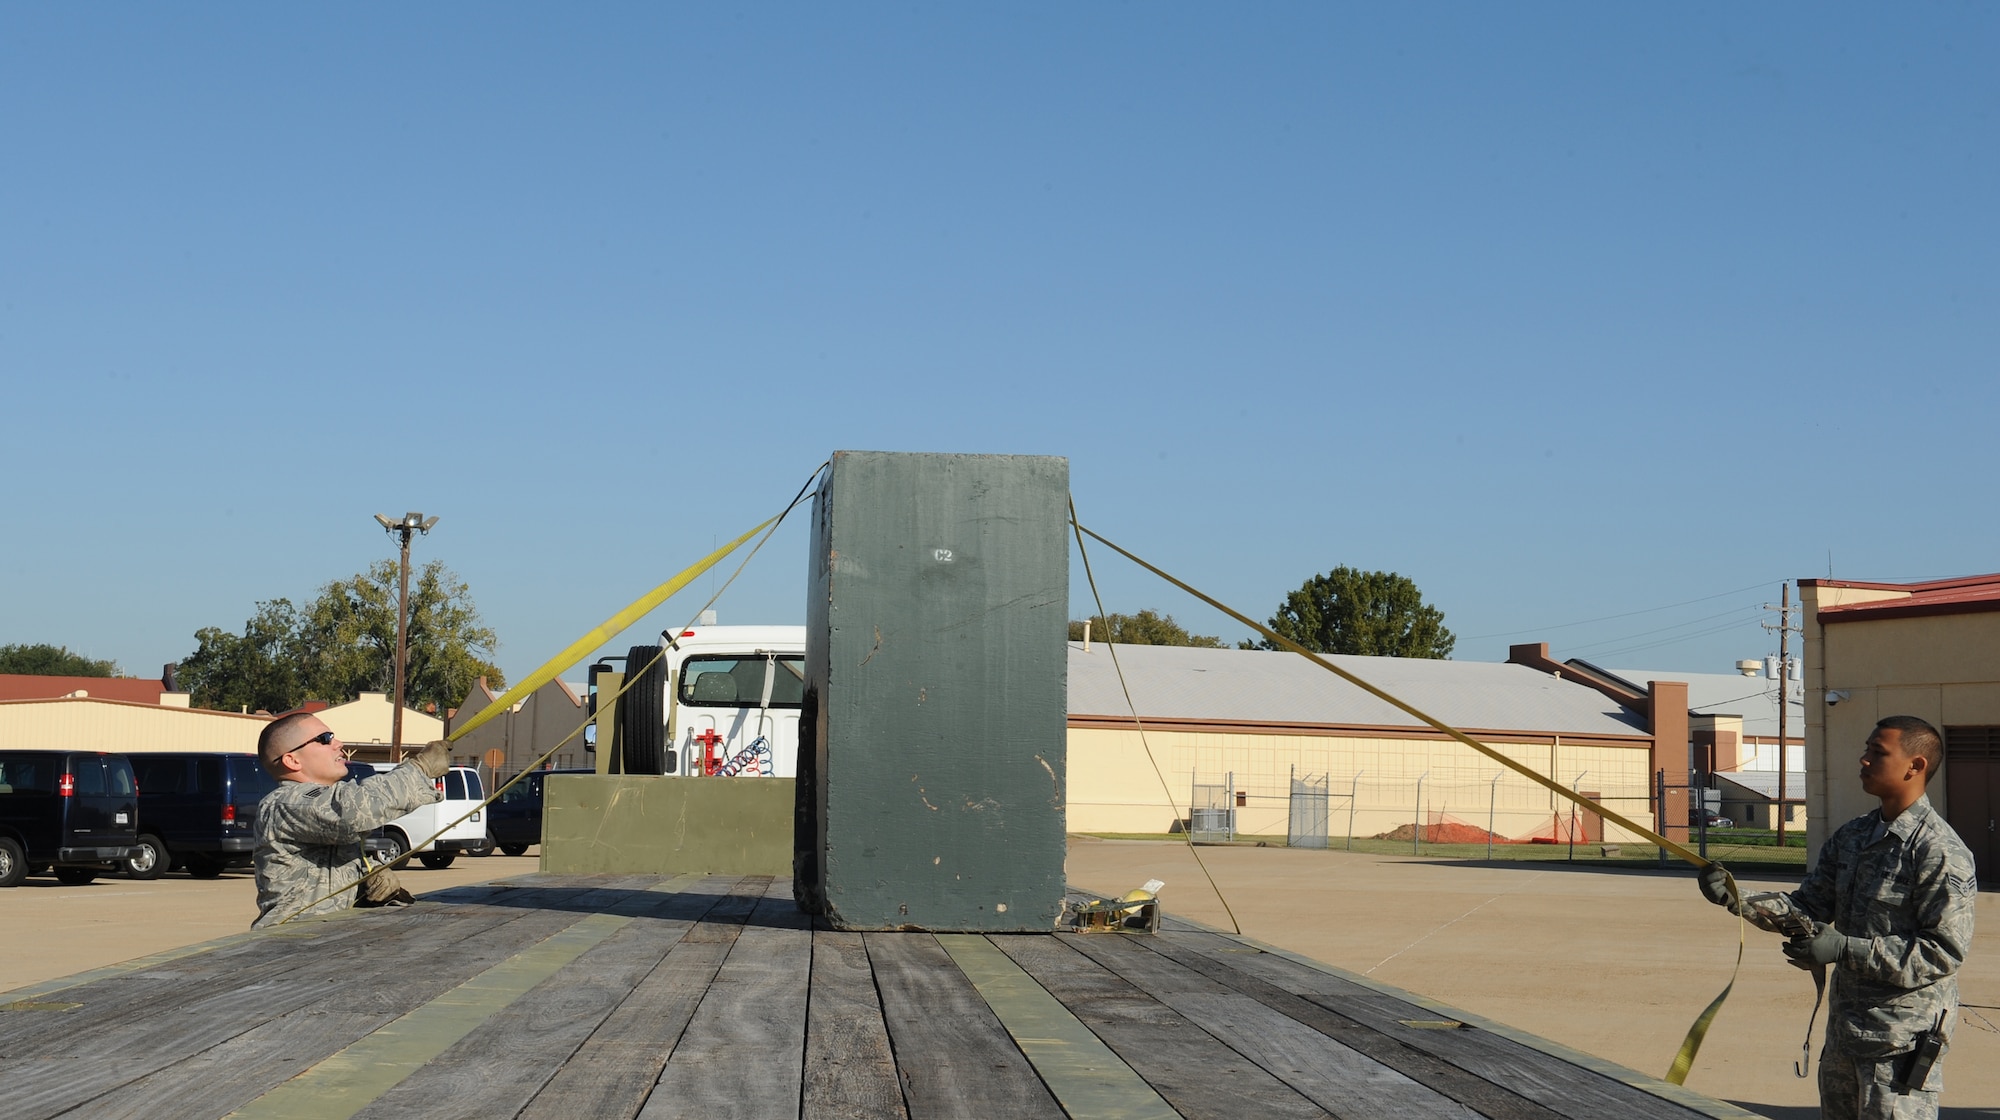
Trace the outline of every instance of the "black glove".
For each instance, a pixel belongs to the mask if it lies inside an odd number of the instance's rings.
[[[1728,884],[1729,875],[1726,868],[1719,862],[1710,862],[1698,872],[1698,886],[1703,896],[1712,903],[1735,909],[1731,905],[1731,896]]]
[[[451,766],[448,740],[436,740],[430,742],[421,750],[405,755],[405,761],[416,765],[429,777],[435,780],[444,776]]]
[[[1795,964],[1803,968],[1815,965],[1829,965],[1837,963],[1845,953],[1847,938],[1830,925],[1819,923],[1811,934],[1799,934],[1788,939],[1782,947],[1782,952]]]

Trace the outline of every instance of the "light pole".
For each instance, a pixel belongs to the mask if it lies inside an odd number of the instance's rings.
[[[427,518],[421,512],[407,512],[400,521],[392,521],[379,513],[373,516],[389,534],[400,536],[398,623],[394,668],[391,762],[401,762],[402,731],[406,681],[409,571],[410,547],[413,534],[427,534],[439,520],[435,516]]]

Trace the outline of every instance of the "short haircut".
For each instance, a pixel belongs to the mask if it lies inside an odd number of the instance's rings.
[[[1919,717],[1898,715],[1880,719],[1876,725],[1877,730],[1898,730],[1904,754],[1913,757],[1922,756],[1926,761],[1926,782],[1942,770],[1945,762],[1942,737],[1934,726]]]
[[[288,737],[286,733],[303,721],[313,717],[313,712],[295,711],[272,720],[261,732],[258,741],[258,755],[260,764],[267,773],[274,778],[283,779],[285,772],[278,759],[290,750],[281,744]]]

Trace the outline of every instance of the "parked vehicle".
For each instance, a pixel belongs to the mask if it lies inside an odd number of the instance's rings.
[[[195,878],[216,878],[228,867],[249,865],[255,845],[254,826],[259,802],[277,786],[252,754],[215,752],[166,752],[128,754],[138,787],[138,847],[122,868],[131,879],[156,879],[173,867],[183,867]]]
[[[439,870],[451,865],[459,853],[489,854],[493,846],[484,821],[485,811],[477,808],[484,799],[483,784],[476,769],[455,766],[434,782],[444,795],[441,801],[420,807],[377,830],[374,836],[388,842],[380,847],[386,859],[394,860],[419,843],[417,859],[426,867]],[[387,762],[363,764],[383,773],[393,769],[395,765]],[[450,829],[431,839],[448,825]]]
[[[131,857],[137,845],[137,792],[131,768],[124,756],[98,752],[49,750],[0,750],[0,887],[15,887],[29,874],[53,868],[58,881],[72,885],[85,884]]]
[[[647,680],[627,690],[618,702],[617,716],[624,769],[628,773],[726,777],[795,776],[799,718],[804,699],[804,626],[705,626],[665,635],[665,653],[647,674]],[[643,671],[662,649],[661,645],[632,646],[626,660],[626,673]],[[592,666],[593,691],[598,666]]]
[[[501,793],[487,809],[489,834],[500,851],[511,856],[521,855],[532,845],[542,843],[545,778],[552,774],[589,774],[595,771],[588,769],[560,769],[529,772]]]
[[[1735,827],[1732,819],[1713,811],[1707,811],[1696,816],[1696,824],[1711,829],[1726,829]]]

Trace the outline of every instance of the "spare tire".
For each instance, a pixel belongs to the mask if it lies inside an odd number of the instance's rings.
[[[665,739],[664,688],[666,673],[660,645],[643,645],[630,647],[627,659],[627,688],[618,701],[619,738],[622,750],[624,773],[653,775],[664,774]],[[635,673],[641,674],[635,682]]]

